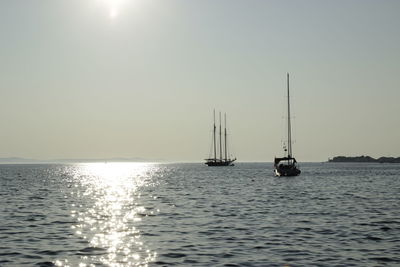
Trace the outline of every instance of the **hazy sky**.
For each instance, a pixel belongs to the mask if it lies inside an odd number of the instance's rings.
[[[320,161],[336,155],[400,156],[400,0],[295,1],[215,0],[2,0],[0,6],[0,157],[14,156],[43,159],[64,158],[138,157],[191,161],[201,161],[208,156],[211,144],[212,108],[227,112],[232,150],[240,161],[272,161],[274,156],[283,154],[286,72],[291,73],[291,86],[294,135],[294,155],[300,161]]]

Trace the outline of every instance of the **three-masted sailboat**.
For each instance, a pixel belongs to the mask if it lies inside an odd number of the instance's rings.
[[[274,160],[275,174],[277,176],[296,176],[300,174],[301,172],[299,168],[297,166],[297,162],[292,153],[291,129],[291,127],[290,106],[289,83],[289,73],[287,73],[287,91],[288,119],[287,117],[288,125],[287,148],[285,147],[284,146],[285,156],[281,158],[276,158],[276,156]]]
[[[226,118],[226,113],[225,115],[225,119],[224,140],[224,150],[223,147],[222,135],[221,116],[221,111],[219,114],[219,119],[220,123],[219,128],[219,158],[217,158],[217,143],[216,132],[215,113],[215,109],[214,111],[214,115],[213,136],[213,156],[215,157],[211,158],[205,159],[206,160],[205,164],[209,166],[234,166],[233,162],[237,159],[228,157],[227,142]],[[224,158],[223,156],[224,153]]]

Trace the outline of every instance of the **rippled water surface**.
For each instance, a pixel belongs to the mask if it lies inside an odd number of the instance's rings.
[[[292,178],[274,178],[271,164],[253,163],[240,163],[233,167],[213,168],[198,164],[93,163],[64,165],[0,165],[0,266],[245,266],[400,266],[400,164],[302,164],[302,176]]]

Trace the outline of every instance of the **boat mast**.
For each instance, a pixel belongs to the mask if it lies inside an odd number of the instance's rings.
[[[219,112],[219,119],[220,123],[219,132],[219,138],[220,140],[219,139],[220,149],[220,159],[222,162],[222,138],[221,123],[221,112]]]
[[[289,84],[289,73],[287,73],[287,95],[288,113],[288,158],[292,157],[292,151],[291,134],[291,126],[290,109],[290,101]]]
[[[225,147],[225,161],[227,161],[227,137],[226,122],[226,112],[224,115],[225,127],[224,132],[225,142],[224,141],[225,145],[224,143]]]
[[[214,161],[216,161],[216,131],[215,116],[215,108],[213,113],[214,121],[213,133],[214,149]]]

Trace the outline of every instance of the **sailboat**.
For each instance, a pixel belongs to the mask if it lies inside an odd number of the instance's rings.
[[[298,176],[301,172],[297,165],[297,161],[296,160],[293,156],[292,150],[291,131],[290,105],[289,82],[289,73],[287,73],[287,99],[288,117],[287,121],[288,121],[288,134],[287,138],[288,138],[287,142],[288,148],[284,147],[285,155],[285,156],[281,158],[277,158],[275,157],[274,161],[275,175],[278,176]]]
[[[221,111],[219,114],[219,119],[220,123],[219,128],[219,158],[217,158],[217,143],[216,132],[215,113],[215,109],[214,111],[213,138],[213,156],[215,157],[211,158],[205,159],[206,160],[205,164],[209,166],[234,166],[233,162],[237,159],[228,157],[227,142],[226,118],[226,113],[225,116],[225,120],[224,139],[224,150],[222,144],[223,144],[222,139],[222,134],[221,115]],[[224,158],[223,156],[224,153]]]

